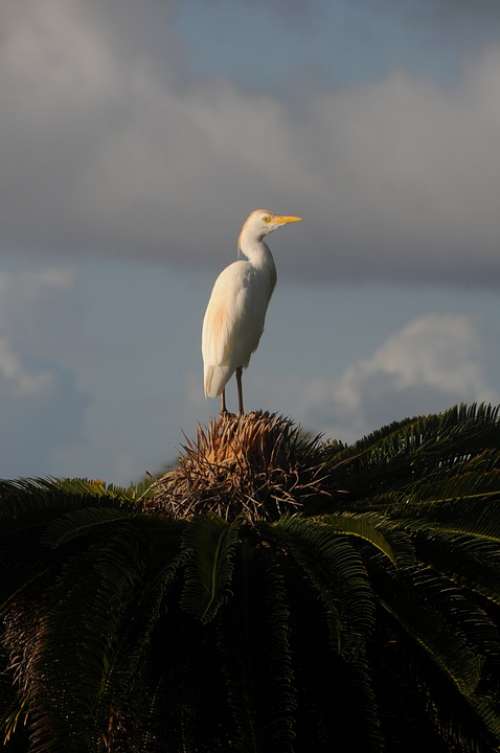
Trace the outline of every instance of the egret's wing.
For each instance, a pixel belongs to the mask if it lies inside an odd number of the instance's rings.
[[[215,283],[204,317],[202,336],[202,352],[205,365],[217,366],[230,364],[234,338],[237,332],[240,319],[245,306],[248,276],[250,271],[248,262],[238,261],[229,266],[220,274]]]
[[[221,365],[226,360],[231,331],[231,309],[227,302],[220,296],[212,296],[206,310],[203,324],[202,343],[202,350],[204,362],[211,365]]]

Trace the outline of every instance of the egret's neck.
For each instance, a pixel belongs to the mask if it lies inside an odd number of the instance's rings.
[[[248,233],[243,229],[238,240],[238,245],[241,251],[247,258],[250,263],[256,268],[274,268],[274,261],[271,253],[268,247],[263,241]]]

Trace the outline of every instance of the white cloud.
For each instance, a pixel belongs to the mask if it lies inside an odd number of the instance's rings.
[[[84,412],[88,399],[76,382],[76,374],[64,364],[64,351],[75,336],[74,327],[78,319],[78,309],[73,306],[73,286],[76,278],[69,267],[52,267],[18,264],[7,272],[4,268],[0,273],[0,407],[2,418],[0,429],[0,477],[36,476],[59,472],[54,466],[54,459],[59,448],[80,439]]]
[[[57,289],[70,289],[74,284],[75,279],[74,272],[69,267],[50,267],[9,272],[4,271],[0,273],[0,396],[7,400],[16,397],[36,397],[48,393],[54,384],[53,374],[48,369],[31,369],[26,366],[25,359],[12,342],[16,328],[14,324],[16,311],[21,311],[23,319],[29,321],[32,334],[36,341],[38,320],[34,312],[45,292]]]
[[[8,339],[4,336],[0,336],[0,375],[8,384],[13,386],[14,390],[13,396],[25,397],[38,395],[46,391],[51,385],[52,381],[51,374],[47,372],[35,373],[31,373],[24,367],[18,354],[14,352]]]
[[[76,276],[74,270],[66,267],[49,267],[34,274],[34,282],[42,287],[45,286],[49,288],[62,289],[68,289],[74,287]]]
[[[25,310],[45,299],[53,299],[55,292],[69,291],[75,286],[76,276],[73,268],[66,266],[46,266],[40,267],[32,265],[9,271],[5,270],[0,271],[0,329],[7,327],[13,329],[12,317],[20,315],[25,321],[29,321],[34,334],[36,330],[36,322],[29,319],[31,312]]]
[[[416,319],[386,340],[370,358],[359,361],[348,368],[337,381],[317,380],[310,382],[306,389],[306,414],[310,423],[321,426],[328,434],[351,440],[388,422],[407,416],[439,411],[461,401],[473,401],[500,402],[500,396],[489,387],[480,362],[480,337],[472,321],[467,316],[432,314]]]

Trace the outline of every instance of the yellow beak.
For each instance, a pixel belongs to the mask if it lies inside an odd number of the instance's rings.
[[[302,218],[297,216],[285,216],[275,215],[273,219],[275,223],[282,225],[290,223],[298,222],[302,221]]]

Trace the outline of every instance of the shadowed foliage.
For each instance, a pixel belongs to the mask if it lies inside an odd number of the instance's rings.
[[[5,750],[64,753],[305,753],[347,749],[378,752],[486,753],[500,749],[500,427],[496,408],[460,406],[442,414],[397,422],[350,446],[308,437],[284,417],[259,413],[217,419],[187,446],[176,468],[138,488],[123,489],[91,481],[32,480],[0,483],[1,635],[0,707]]]

